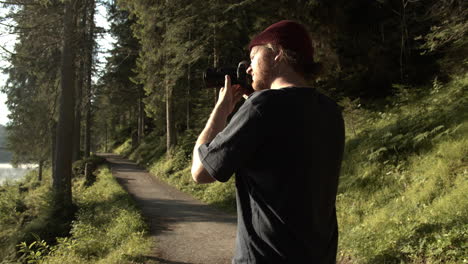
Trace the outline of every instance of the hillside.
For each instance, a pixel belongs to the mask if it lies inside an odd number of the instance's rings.
[[[6,129],[4,126],[0,125],[0,163],[5,163],[10,161],[12,156],[11,153],[5,150],[4,147],[6,144]]]

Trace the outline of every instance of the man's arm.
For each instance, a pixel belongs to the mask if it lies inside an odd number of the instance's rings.
[[[242,96],[240,89],[231,87],[230,78],[226,75],[225,82],[225,86],[221,89],[217,103],[211,114],[205,127],[199,136],[195,145],[193,153],[193,159],[191,171],[193,180],[198,183],[210,183],[216,181],[203,166],[198,153],[198,148],[203,144],[211,142],[216,136],[219,133],[226,127],[226,122],[227,118],[234,108],[236,104]]]
[[[206,143],[210,142],[214,139],[216,135],[224,129],[226,125],[226,119],[229,114],[226,109],[217,104],[210,116],[210,117],[204,129],[198,138],[194,148],[193,155],[193,160],[191,172],[194,181],[198,183],[210,183],[215,181],[204,167],[199,157],[198,150],[199,146]]]

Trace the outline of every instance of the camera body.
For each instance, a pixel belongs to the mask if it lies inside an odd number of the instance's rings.
[[[231,79],[231,84],[237,84],[244,88],[247,94],[253,93],[253,89],[251,85],[251,76],[246,73],[246,71],[249,66],[249,62],[245,61],[241,61],[236,68],[232,67],[214,68],[210,68],[206,70],[203,74],[203,78],[206,88],[216,88],[223,87],[225,82],[225,75],[229,75]]]

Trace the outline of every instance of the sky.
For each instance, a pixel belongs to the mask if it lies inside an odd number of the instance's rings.
[[[8,34],[7,27],[0,25],[0,46],[9,51],[13,51],[14,44],[16,40],[16,35]],[[5,103],[7,99],[6,94],[0,92],[0,125],[6,125],[9,121],[8,117],[9,112],[7,107]],[[106,18],[106,10],[104,6],[98,5],[95,19],[96,25],[108,29],[109,25]],[[109,34],[105,34],[103,38],[97,39],[100,46],[100,50],[105,51],[111,48],[112,43],[113,39]],[[4,57],[5,53],[4,50],[0,50],[0,68],[6,67],[10,64],[8,62]],[[8,77],[8,76],[0,72],[0,87],[4,86]],[[105,53],[98,54],[99,61],[103,62],[100,65],[101,67],[105,65]],[[0,18],[8,11],[5,7],[0,7]]]
[[[5,26],[0,26],[0,45],[7,50],[11,51],[15,42],[15,35],[8,34]],[[0,124],[5,125],[8,120],[7,116],[9,112],[5,104],[6,100],[6,95],[0,92]],[[4,57],[5,52],[2,50],[0,50],[0,69],[6,67],[8,64]],[[3,74],[1,70],[0,71],[0,87],[4,86],[7,79],[7,75]],[[2,17],[8,10],[2,7],[0,10],[0,16]]]

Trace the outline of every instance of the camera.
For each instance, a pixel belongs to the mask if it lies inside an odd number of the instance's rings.
[[[214,68],[210,68],[206,70],[203,74],[203,78],[206,88],[218,88],[224,86],[225,80],[225,75],[229,75],[231,79],[231,85],[237,84],[244,88],[247,94],[253,93],[253,89],[251,85],[252,81],[251,80],[251,76],[246,73],[246,71],[249,66],[249,61],[241,61],[236,68],[232,67]]]

